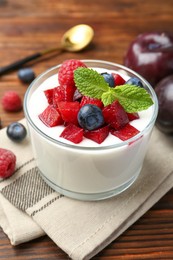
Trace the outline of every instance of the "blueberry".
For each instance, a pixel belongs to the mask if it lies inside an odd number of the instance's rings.
[[[139,81],[139,79],[135,77],[131,77],[128,81],[127,80],[125,84],[138,86],[143,88],[144,87],[141,81],[140,79]]]
[[[26,136],[27,132],[26,129],[23,124],[22,124],[18,122],[14,122],[10,124],[7,128],[7,136],[13,141],[19,142],[23,140]]]
[[[107,83],[108,83],[110,87],[115,87],[114,79],[113,75],[106,72],[100,74],[104,77],[104,78]]]
[[[104,124],[104,119],[102,114],[102,110],[98,107],[96,105],[86,104],[79,110],[78,117],[78,122],[81,127],[87,130],[94,130],[98,128]]]
[[[24,83],[30,83],[35,79],[35,75],[34,71],[30,68],[23,68],[19,70],[18,73],[18,78]]]

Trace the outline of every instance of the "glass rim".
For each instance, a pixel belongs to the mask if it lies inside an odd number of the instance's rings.
[[[85,146],[73,144],[62,142],[51,137],[46,134],[36,126],[36,125],[32,120],[29,113],[27,106],[28,97],[30,92],[36,83],[36,82],[40,80],[48,74],[56,69],[60,68],[61,64],[56,65],[48,69],[36,77],[29,86],[25,94],[24,99],[24,113],[27,120],[29,124],[33,127],[36,132],[46,139],[47,139],[57,145],[67,148],[76,149],[74,150],[97,151],[108,150],[110,149],[123,147],[139,139],[154,123],[156,119],[158,111],[158,102],[156,94],[154,90],[148,81],[146,80],[140,75],[134,71],[128,68],[123,65],[117,63],[101,60],[86,59],[82,59],[81,61],[87,64],[91,63],[108,65],[109,66],[113,66],[132,74],[141,80],[147,87],[150,92],[152,98],[154,103],[153,105],[154,107],[152,116],[147,126],[135,136],[125,141],[121,141],[118,143],[110,145],[100,146],[102,145],[95,147],[97,146],[91,147],[93,146]]]

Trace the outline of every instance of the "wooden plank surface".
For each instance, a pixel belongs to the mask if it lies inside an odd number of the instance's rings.
[[[18,59],[47,48],[57,46],[64,32],[72,26],[77,24],[84,23],[91,25],[96,33],[93,42],[86,50],[79,53],[68,53],[66,52],[40,59],[38,62],[33,62],[29,64],[34,70],[37,75],[50,67],[60,63],[64,60],[73,58],[82,59],[101,59],[123,64],[123,59],[126,50],[130,42],[139,34],[143,32],[160,31],[165,31],[172,32],[173,28],[173,1],[171,0],[106,0],[65,0],[51,0],[47,1],[41,0],[31,0],[27,1],[15,0],[0,0],[0,66],[4,66]],[[105,260],[120,259],[126,260],[137,259],[173,259],[173,189],[163,197],[163,198],[132,226],[118,238],[93,258]],[[8,239],[0,228],[0,259],[17,259],[21,260],[34,259],[68,259],[68,256],[60,249],[46,236],[16,247],[11,246]],[[20,82],[17,75],[17,70],[0,78],[0,99],[6,90],[17,90],[23,98],[28,85]],[[2,123],[2,128],[14,121],[19,120],[24,116],[23,111],[16,113],[6,113],[0,104],[0,116]]]

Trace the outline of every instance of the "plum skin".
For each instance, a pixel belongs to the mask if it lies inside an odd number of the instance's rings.
[[[173,46],[173,36],[169,33],[165,33],[152,32],[148,33],[139,34],[136,39],[131,43],[125,55],[124,60],[124,65],[130,68],[138,73],[142,76],[155,88],[155,86],[160,80],[173,73],[173,50],[166,51],[166,50],[162,51],[158,51],[157,49],[169,46]]]
[[[159,109],[158,116],[156,122],[156,124],[161,131],[165,133],[172,134],[173,132],[173,74],[169,76],[168,76],[160,81],[156,86],[155,89],[156,94],[158,99]]]

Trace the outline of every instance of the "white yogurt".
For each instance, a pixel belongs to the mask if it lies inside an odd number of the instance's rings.
[[[44,125],[38,116],[47,106],[47,100],[44,94],[44,90],[58,86],[58,69],[57,67],[50,70],[35,80],[28,91],[25,97],[25,113],[28,120],[32,144],[37,164],[43,177],[49,185],[59,192],[74,198],[86,200],[92,200],[101,199],[112,196],[121,192],[131,185],[137,177],[141,170],[143,161],[145,156],[151,131],[154,123],[157,112],[157,101],[153,106],[146,110],[139,113],[140,119],[132,121],[131,124],[142,132],[138,136],[133,138],[133,142],[123,142],[118,138],[110,134],[102,144],[98,144],[86,138],[80,143],[76,145],[65,139],[59,137],[64,127],[60,126],[50,128]],[[109,71],[107,67],[111,67],[111,71],[121,70],[117,65],[100,61],[89,61],[85,64],[92,68],[96,67],[99,72]],[[125,77],[134,76],[131,72],[130,75],[122,75]],[[103,70],[93,65],[93,63],[101,67],[102,66]]]

